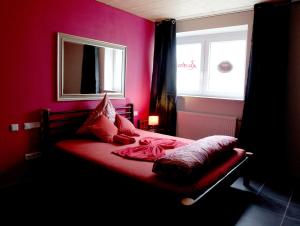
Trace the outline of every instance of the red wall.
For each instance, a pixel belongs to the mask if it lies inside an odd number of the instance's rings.
[[[1,81],[0,86],[1,100],[0,143],[0,174],[21,165],[24,160],[24,153],[36,151],[38,144],[38,129],[25,131],[23,127],[23,122],[39,121],[39,109],[48,108],[55,110],[89,108],[96,106],[97,101],[56,102],[56,32],[61,32],[119,44],[127,46],[126,96],[125,100],[113,100],[115,106],[129,102],[135,103],[135,107],[139,112],[139,117],[145,117],[148,112],[154,36],[154,24],[149,21],[105,5],[94,0],[29,0],[25,1],[17,0],[13,1],[2,1],[0,10],[1,44],[0,75]],[[21,127],[20,132],[9,132],[10,123],[19,123]]]

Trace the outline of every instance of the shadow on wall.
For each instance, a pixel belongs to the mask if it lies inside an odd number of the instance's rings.
[[[24,118],[21,122],[19,121],[12,122],[7,128],[8,136],[2,138],[5,143],[9,143],[12,149],[2,153],[1,161],[1,166],[3,165],[6,169],[5,171],[0,169],[0,187],[7,185],[15,184],[21,182],[24,175],[26,166],[26,162],[25,158],[27,154],[35,152],[41,152],[40,123],[40,118],[41,113],[40,109],[32,111],[26,113]],[[27,141],[25,143],[21,141]],[[19,150],[17,152],[13,150]],[[11,126],[14,125],[15,127]]]

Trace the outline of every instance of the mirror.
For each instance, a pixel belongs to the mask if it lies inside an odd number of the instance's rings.
[[[124,88],[125,80],[126,58],[126,46],[119,45],[105,42],[66,34],[62,33],[58,33],[57,39],[58,41],[58,62],[57,95],[58,101],[83,100],[93,100],[98,99],[107,93],[110,98],[124,98],[125,96]]]

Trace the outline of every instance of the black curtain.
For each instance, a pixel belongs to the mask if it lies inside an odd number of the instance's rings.
[[[150,114],[155,114],[159,115],[160,119],[160,125],[164,130],[166,134],[172,135],[176,135],[176,69],[176,22],[173,18],[168,20],[164,20],[155,24],[155,39],[154,58],[152,80],[151,92],[150,107]]]
[[[81,88],[80,93],[85,94],[92,94],[99,93],[99,52],[97,47],[92,46],[88,45],[84,45],[83,48],[83,54],[82,71]]]
[[[256,4],[254,8],[254,19],[252,41],[252,45],[247,82],[243,115],[239,138],[240,146],[249,151],[255,153],[257,164],[255,164],[260,173],[266,172],[267,174],[275,170],[282,170],[286,156],[285,152],[286,144],[286,112],[287,108],[286,104],[287,88],[286,90],[287,78],[288,50],[289,18],[289,3],[270,3],[264,3]]]

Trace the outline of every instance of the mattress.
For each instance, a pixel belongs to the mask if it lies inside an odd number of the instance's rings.
[[[64,140],[55,144],[59,151],[63,151],[96,164],[107,169],[122,175],[130,177],[142,182],[150,184],[155,187],[184,195],[189,195],[202,190],[210,186],[230,171],[240,162],[246,157],[246,152],[242,149],[235,148],[230,156],[229,156],[218,164],[212,167],[197,179],[188,183],[179,183],[176,181],[167,180],[152,172],[153,162],[127,159],[112,153],[114,151],[128,147],[133,147],[138,145],[139,139],[147,137],[151,137],[175,139],[184,142],[188,144],[194,141],[193,140],[171,136],[151,132],[142,130],[136,130],[141,136],[136,138],[136,142],[128,145],[120,145],[108,143],[104,143],[96,140],[86,139],[74,139]],[[173,151],[172,149],[166,151]]]

